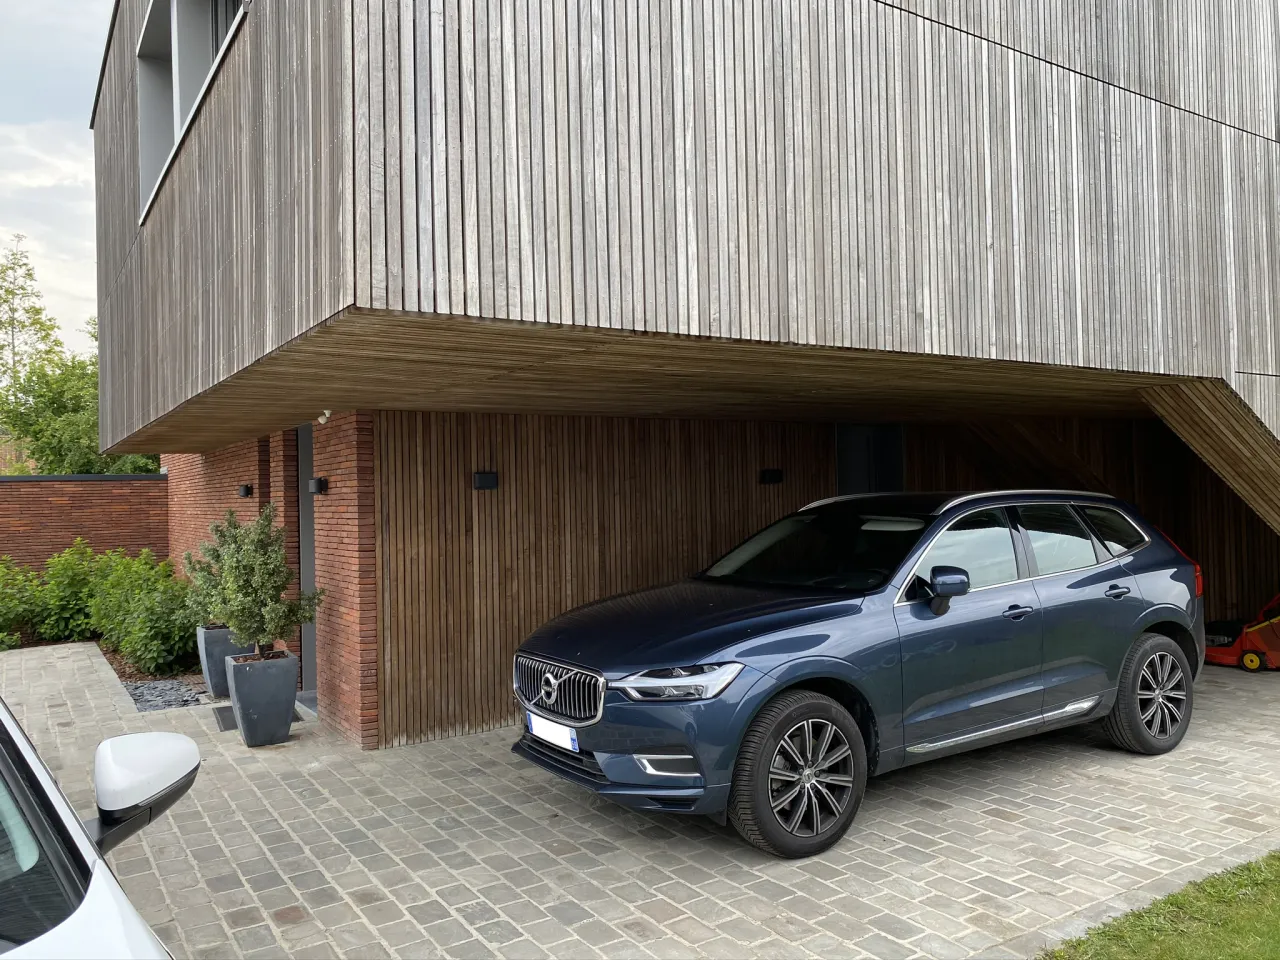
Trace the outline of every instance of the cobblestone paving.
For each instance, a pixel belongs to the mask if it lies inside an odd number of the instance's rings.
[[[176,729],[197,739],[205,762],[190,796],[110,859],[136,905],[178,957],[781,957],[1020,957],[1196,879],[1280,846],[1280,675],[1211,668],[1198,687],[1194,729],[1179,750],[1160,759],[1118,753],[1091,730],[1066,731],[915,767],[874,781],[850,836],[823,856],[793,863],[768,859],[703,821],[631,813],[519,762],[509,752],[511,729],[381,752],[360,752],[312,722],[297,724],[290,744],[249,751],[233,732],[218,733],[209,705],[141,714],[92,644],[0,653],[0,692],[21,719],[78,810],[92,810],[92,751],[101,737],[150,729]]]

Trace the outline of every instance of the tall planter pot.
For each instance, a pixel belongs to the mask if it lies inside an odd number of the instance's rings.
[[[225,698],[229,696],[229,690],[225,663],[228,656],[246,654],[250,649],[235,644],[235,633],[227,628],[207,628],[202,626],[197,628],[197,644],[205,685],[210,695],[216,698]]]
[[[299,664],[298,658],[291,654],[264,660],[253,659],[237,662],[235,655],[226,657],[226,673],[234,715],[244,743],[250,747],[282,743],[288,739],[293,719]]]

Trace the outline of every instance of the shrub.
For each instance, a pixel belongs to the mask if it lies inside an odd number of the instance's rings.
[[[285,549],[285,530],[274,525],[274,505],[269,502],[251,523],[241,524],[233,511],[229,511],[223,521],[210,526],[215,542],[201,546],[205,561],[216,570],[217,581],[206,616],[231,628],[242,646],[254,646],[259,657],[271,648],[277,640],[286,640],[301,624],[313,621],[323,591],[285,600],[284,594],[296,575],[287,565]]]
[[[92,635],[89,607],[94,581],[95,558],[92,549],[81,539],[77,538],[74,545],[48,559],[38,595],[38,612],[34,630],[38,639],[57,642],[73,642],[89,640]]]
[[[40,580],[37,572],[14,562],[10,557],[0,557],[0,650],[16,647],[22,634],[32,632],[40,614]]]
[[[149,550],[143,550],[137,557],[130,557],[122,551],[110,551],[98,557],[94,567],[94,583],[90,605],[92,629],[99,634],[103,648],[119,651],[134,667],[149,673],[169,673],[184,665],[194,655],[196,619],[189,602],[189,584],[174,577],[170,561],[158,562]]]

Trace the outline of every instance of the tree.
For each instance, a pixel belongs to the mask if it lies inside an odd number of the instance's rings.
[[[11,245],[0,256],[0,372],[6,393],[11,393],[28,365],[61,349],[56,322],[45,310],[28,253],[22,248],[23,236],[14,234]]]
[[[114,455],[98,453],[98,367],[96,355],[81,356],[59,349],[51,354],[26,363],[15,387],[0,400],[0,420],[17,440],[41,474],[155,473],[158,469],[158,457],[134,454]]]

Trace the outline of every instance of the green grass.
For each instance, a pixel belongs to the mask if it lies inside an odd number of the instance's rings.
[[[1185,889],[1152,903],[1149,907],[1123,915],[1056,949],[1042,955],[1042,960],[1148,960],[1175,960],[1280,958],[1280,853],[1273,853],[1263,858],[1189,885]]]

